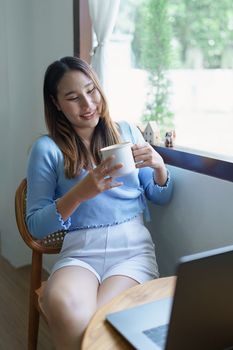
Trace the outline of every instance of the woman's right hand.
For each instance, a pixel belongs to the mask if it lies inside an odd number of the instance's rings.
[[[124,164],[120,163],[113,165],[111,163],[115,156],[111,156],[102,161],[97,167],[89,171],[88,175],[76,186],[81,188],[80,195],[83,200],[89,199],[95,196],[100,193],[115,187],[121,186],[124,183],[113,180],[115,172],[121,168]]]
[[[70,215],[74,212],[81,203],[85,201],[94,197],[100,193],[115,187],[121,186],[123,183],[114,180],[114,175],[118,169],[119,169],[124,165],[120,163],[113,165],[111,163],[115,156],[111,156],[102,161],[97,167],[89,171],[89,173],[76,185],[62,197],[56,201],[57,209],[65,222]]]

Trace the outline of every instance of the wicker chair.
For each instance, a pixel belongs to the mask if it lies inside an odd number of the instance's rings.
[[[59,254],[66,231],[60,231],[52,234],[43,239],[34,239],[28,230],[25,219],[26,213],[26,202],[27,182],[24,178],[16,190],[15,197],[15,212],[18,229],[23,239],[32,251],[31,269],[29,309],[28,330],[28,350],[36,350],[37,346],[39,323],[40,314],[47,320],[39,305],[38,299],[40,295],[39,291],[42,285],[42,257],[44,253],[49,254]]]

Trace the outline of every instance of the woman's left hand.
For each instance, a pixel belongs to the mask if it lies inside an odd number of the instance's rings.
[[[165,167],[164,162],[161,156],[153,148],[149,143],[145,142],[144,144],[134,144],[132,148],[134,158],[136,165],[137,168],[150,167],[154,169],[158,169],[163,168]]]
[[[159,153],[154,150],[154,149],[149,143],[145,142],[144,144],[137,144],[133,145],[132,149],[134,158],[136,164],[136,168],[150,167],[154,169],[154,182],[160,186],[164,186],[167,180],[167,170],[166,168],[163,160]]]

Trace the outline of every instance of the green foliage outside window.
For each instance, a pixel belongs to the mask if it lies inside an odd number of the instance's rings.
[[[194,61],[190,61],[188,57],[189,52],[199,51],[202,58],[202,68],[208,69],[225,68],[233,68],[233,59],[228,59],[229,52],[233,53],[233,5],[232,0],[204,0],[200,1],[194,0],[169,0],[169,13],[172,24],[173,39],[177,44],[176,49],[178,58],[178,66],[188,68],[193,68]]]
[[[173,125],[173,114],[170,110],[169,105],[169,89],[170,83],[167,77],[167,70],[169,69],[171,61],[171,26],[169,22],[167,9],[168,5],[168,0],[150,0],[142,3],[142,4],[138,9],[135,20],[135,29],[134,38],[132,45],[136,58],[136,62],[139,67],[148,71],[149,75],[149,89],[145,113],[143,117],[143,122],[154,120],[157,122],[163,135],[166,129],[170,129]]]
[[[132,48],[134,55],[134,65],[138,68],[147,70],[149,74],[150,88],[148,95],[148,99],[143,120],[156,120],[162,130],[173,127],[173,114],[169,107],[170,87],[170,83],[167,77],[167,73],[169,69],[183,68],[201,68],[206,69],[233,68],[233,7],[232,0],[204,0],[200,1],[196,0],[145,0],[138,6],[135,18],[135,25],[132,44]]]

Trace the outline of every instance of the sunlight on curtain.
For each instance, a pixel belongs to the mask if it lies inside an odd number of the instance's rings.
[[[93,30],[96,36],[97,45],[93,47],[92,52],[91,65],[97,74],[99,78],[102,87],[107,95],[108,89],[108,68],[109,64],[108,57],[108,42],[112,33],[114,27],[120,4],[120,0],[89,0],[89,9],[90,15],[92,22]]]

